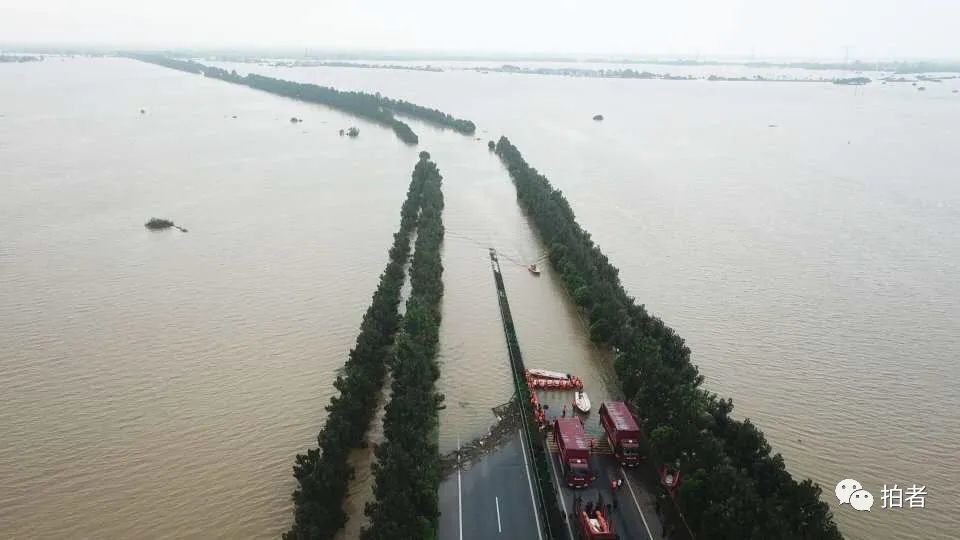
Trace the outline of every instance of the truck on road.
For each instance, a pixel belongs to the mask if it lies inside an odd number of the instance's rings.
[[[577,532],[576,539],[581,540],[618,540],[618,536],[614,533],[612,516],[605,508],[601,498],[595,503],[591,501],[584,504],[579,496],[574,500],[573,515]]]
[[[603,403],[600,409],[600,423],[605,432],[611,448],[621,465],[628,467],[634,467],[640,464],[640,444],[641,431],[635,419],[624,402],[615,401]]]
[[[581,420],[576,417],[555,418],[554,425],[554,432],[563,468],[565,481],[570,488],[587,488],[596,476],[591,469],[589,461],[590,451],[590,445]]]

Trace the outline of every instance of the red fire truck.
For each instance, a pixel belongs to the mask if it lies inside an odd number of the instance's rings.
[[[564,477],[568,486],[574,488],[586,488],[595,478],[589,463],[590,446],[581,419],[574,417],[556,418],[554,422],[554,432],[564,470]]]
[[[605,432],[612,450],[621,464],[626,467],[636,467],[640,461],[640,450],[639,446],[641,431],[636,421],[624,402],[607,402],[602,404],[599,412],[600,416],[600,423]]]

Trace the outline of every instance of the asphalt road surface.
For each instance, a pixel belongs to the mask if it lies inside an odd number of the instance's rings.
[[[439,537],[443,540],[479,540],[483,539],[508,540],[537,540],[541,538],[541,534],[533,497],[533,478],[529,473],[525,460],[524,448],[519,430],[516,436],[507,444],[457,473],[452,473],[442,481],[438,493],[441,514],[439,524]]]
[[[596,479],[589,487],[582,489],[570,489],[563,480],[563,470],[559,453],[554,453],[552,463],[555,483],[560,487],[561,504],[568,515],[572,512],[575,497],[579,496],[585,501],[598,501],[598,495],[602,497],[604,504],[609,503],[613,506],[613,499],[616,498],[616,508],[612,509],[614,531],[622,540],[635,540],[660,539],[663,529],[654,509],[655,502],[648,492],[641,487],[632,471],[625,471],[612,455],[591,454],[590,463],[597,475]],[[572,538],[578,538],[575,522],[570,518],[568,532]],[[618,478],[623,479],[623,485],[614,493],[611,489],[611,481]]]

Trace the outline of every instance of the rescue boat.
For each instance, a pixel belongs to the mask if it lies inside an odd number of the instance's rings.
[[[584,413],[588,413],[591,408],[591,403],[585,391],[576,391],[573,404],[576,409]]]

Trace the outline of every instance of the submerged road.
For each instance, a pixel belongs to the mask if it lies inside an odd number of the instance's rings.
[[[519,430],[510,442],[478,461],[450,475],[442,481],[438,492],[441,515],[439,522],[439,537],[443,540],[480,540],[484,539],[523,540],[537,540],[542,538],[532,494],[532,479],[525,458],[524,445]]]

